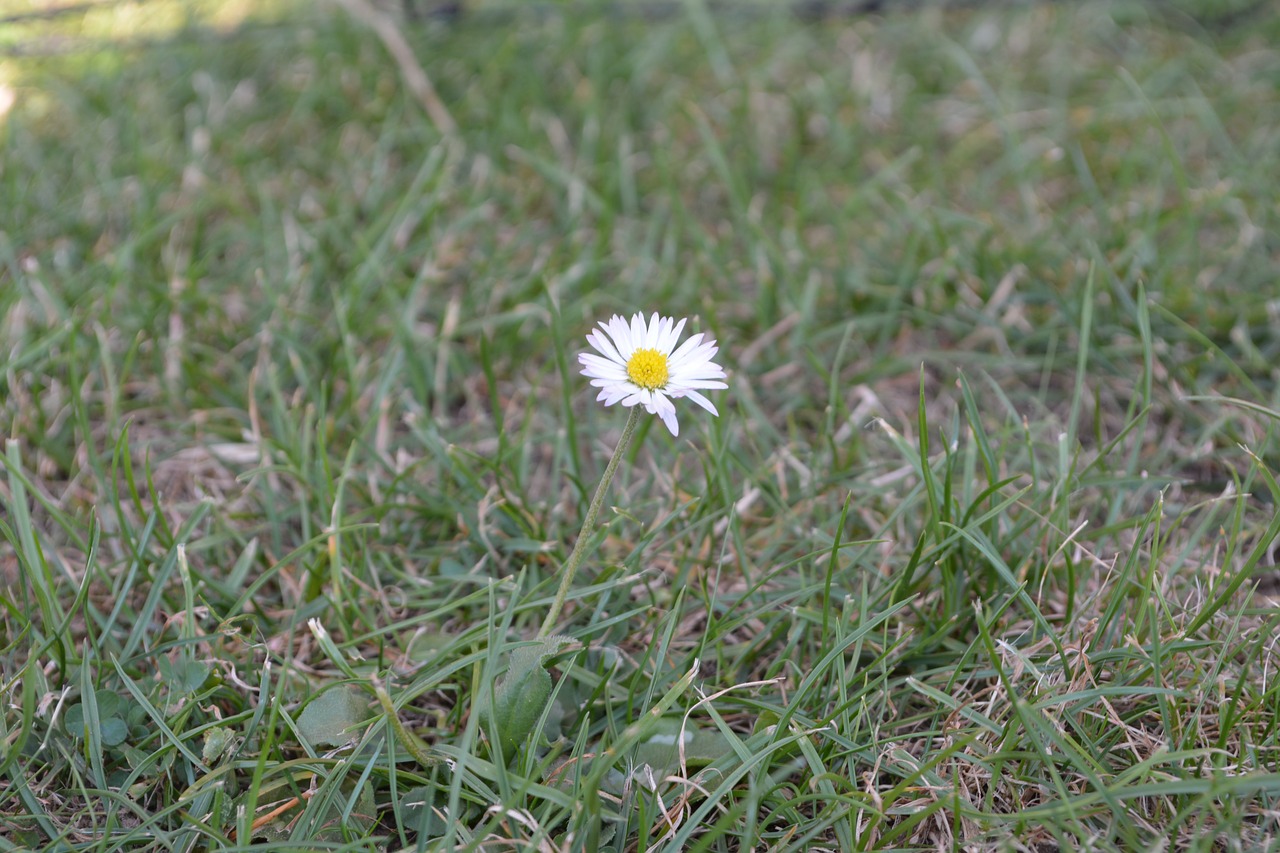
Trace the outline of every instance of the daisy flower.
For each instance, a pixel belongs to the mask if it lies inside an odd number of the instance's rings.
[[[630,408],[640,403],[649,413],[658,415],[673,436],[680,432],[673,399],[686,398],[717,416],[717,409],[699,390],[727,388],[725,371],[711,360],[718,350],[717,344],[700,333],[692,336],[676,349],[676,344],[686,323],[654,313],[646,325],[643,314],[636,313],[629,322],[617,314],[586,336],[588,343],[597,351],[579,354],[583,374],[591,379],[591,385],[600,389],[597,399],[607,405],[618,403]]]

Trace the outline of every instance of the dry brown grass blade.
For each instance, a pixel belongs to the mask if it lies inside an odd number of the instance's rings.
[[[336,0],[350,15],[371,28],[378,36],[398,66],[403,81],[421,105],[430,120],[442,135],[451,137],[457,135],[457,125],[447,108],[441,100],[434,86],[401,33],[391,19],[364,0]]]

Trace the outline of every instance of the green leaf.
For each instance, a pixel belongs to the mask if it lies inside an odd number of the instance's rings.
[[[636,747],[635,761],[637,765],[649,765],[657,776],[665,776],[678,769],[680,760],[680,742],[683,741],[685,763],[692,766],[705,766],[733,750],[726,737],[719,732],[701,729],[692,722],[682,723],[679,718],[665,717],[657,722],[657,730]]]
[[[345,841],[348,833],[358,837],[365,837],[376,823],[377,808],[371,785],[366,782],[359,787],[353,803],[348,803],[345,796],[322,800],[314,797],[308,804],[309,809],[319,808],[318,821],[321,827],[316,836],[317,840],[336,842]],[[350,795],[352,785],[344,783],[342,787],[344,794]]]
[[[110,747],[118,746],[126,741],[128,734],[128,727],[121,717],[113,716],[101,718],[101,738],[104,745]]]
[[[682,722],[680,718],[663,717],[652,722],[652,732],[635,747],[633,758],[626,771],[614,767],[607,773],[601,783],[601,789],[620,796],[632,782],[649,789],[681,770],[681,753],[680,746],[682,741],[685,767],[705,767],[733,751],[727,737],[720,732],[701,728],[691,721]]]
[[[510,760],[538,722],[549,700],[552,686],[551,678],[544,666],[544,660],[558,653],[563,646],[574,642],[570,637],[554,635],[515,649],[511,654],[506,675],[494,685],[491,708],[487,692],[481,696],[478,703],[481,722],[488,727],[501,746],[504,758]]]
[[[66,712],[63,716],[63,724],[68,733],[78,738],[84,737],[85,733],[85,711],[82,703],[76,703],[68,708]]]
[[[99,735],[104,746],[112,747],[120,745],[128,739],[129,726],[125,718],[129,709],[118,694],[110,690],[101,689],[94,691],[94,699],[97,706],[100,725]],[[63,723],[68,733],[75,737],[80,738],[85,736],[86,718],[85,709],[83,703],[76,703],[68,708],[63,718]]]
[[[187,661],[177,668],[180,677],[181,689],[186,692],[193,693],[203,686],[209,675],[211,669],[207,664],[196,661]]]
[[[206,764],[211,765],[226,751],[233,739],[231,729],[220,726],[215,726],[205,731],[202,754],[202,759]]]
[[[432,632],[406,631],[403,636],[402,643],[407,657],[416,663],[422,663],[428,661],[437,656],[452,643],[453,637],[442,632]]]
[[[99,717],[123,716],[126,710],[124,701],[120,695],[110,690],[100,689],[94,692],[98,710]]]
[[[441,807],[428,808],[427,804],[430,791],[424,787],[415,787],[403,795],[399,803],[401,812],[401,825],[403,829],[415,831],[425,838],[434,838],[442,835],[449,829],[450,823]]]
[[[780,715],[771,710],[766,709],[760,712],[753,727],[753,734],[759,734],[778,724],[781,719]]]
[[[210,667],[204,663],[192,660],[181,660],[174,662],[166,658],[161,657],[157,663],[157,670],[161,679],[171,692],[180,694],[193,693],[203,686],[210,672]]]
[[[355,685],[342,685],[319,694],[309,703],[298,718],[298,729],[307,742],[314,746],[324,745],[345,746],[358,737],[357,726],[370,718],[367,695]]]

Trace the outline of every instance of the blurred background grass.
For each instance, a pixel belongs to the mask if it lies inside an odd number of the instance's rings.
[[[405,717],[453,762],[484,753],[467,709],[507,642],[532,633],[622,418],[592,405],[573,358],[595,319],[640,310],[686,315],[719,340],[732,378],[715,421],[691,415],[679,441],[647,429],[611,499],[622,509],[601,546],[572,633],[592,651],[564,663],[551,733],[586,753],[608,742],[699,659],[706,693],[752,679],[791,681],[719,703],[721,728],[767,756],[767,773],[707,797],[732,817],[698,832],[704,845],[1005,844],[1036,831],[1058,844],[1142,845],[1160,837],[1273,839],[1276,739],[1273,600],[1246,593],[1270,581],[1276,410],[1280,24],[1267,4],[1102,3],[930,6],[806,17],[787,5],[466,5],[451,18],[383,5],[458,129],[442,133],[366,19],[331,6],[156,2],[13,20],[0,26],[0,377],[0,423],[6,436],[3,682],[8,693],[5,814],[21,843],[183,847],[255,832],[205,796],[220,771],[238,780],[224,796],[253,815],[265,779],[302,792],[290,761],[309,754],[287,717],[342,675],[392,671]],[[489,769],[485,785],[435,769],[398,783],[394,760],[369,784],[377,820],[348,831],[347,845],[554,838],[603,819],[627,845],[654,843],[662,815],[638,793],[592,818]],[[1080,698],[1058,761],[1034,759],[1049,731],[1008,705],[989,720],[956,710],[1001,695],[1039,696],[1047,683]],[[114,745],[69,731],[61,714],[99,689],[154,707]],[[327,820],[359,810],[347,774],[363,766],[340,756],[306,766],[334,782],[284,834],[319,844]],[[842,733],[793,757],[762,726],[787,716]],[[452,828],[414,823],[398,796],[411,784],[438,793]],[[985,790],[905,760],[952,761],[945,737],[986,773]],[[832,806],[810,811],[788,793],[833,775]],[[351,660],[328,659],[304,625],[319,616]],[[1066,650],[1087,649],[1109,675],[1085,683]],[[534,815],[545,836],[486,810],[497,801]],[[215,729],[241,745],[193,762]],[[920,805],[920,784],[950,791]],[[848,632],[880,624],[873,641]]]

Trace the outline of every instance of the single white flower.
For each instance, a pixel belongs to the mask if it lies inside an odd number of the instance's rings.
[[[653,314],[647,325],[642,314],[636,313],[629,322],[617,314],[586,336],[588,343],[600,354],[585,352],[579,355],[583,375],[591,378],[591,385],[600,389],[597,399],[607,405],[619,403],[628,408],[640,404],[650,413],[658,415],[673,435],[678,435],[679,429],[673,399],[686,397],[714,415],[719,415],[715,407],[699,390],[727,388],[725,371],[711,360],[718,350],[717,344],[700,333],[692,336],[676,349],[676,344],[686,322]]]

